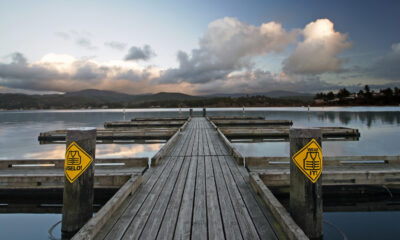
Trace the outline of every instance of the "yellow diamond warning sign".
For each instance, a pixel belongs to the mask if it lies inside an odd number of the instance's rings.
[[[93,160],[93,158],[80,147],[76,142],[72,142],[68,147],[66,151],[64,168],[65,174],[68,180],[72,183],[89,167]]]
[[[315,139],[313,139],[294,155],[292,159],[299,169],[314,183],[318,180],[322,172],[323,164],[323,159],[321,147]]]

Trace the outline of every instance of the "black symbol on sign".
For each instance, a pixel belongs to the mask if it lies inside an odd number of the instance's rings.
[[[318,151],[310,151],[306,153],[306,156],[304,160],[304,169],[310,171],[310,175],[316,175],[321,168],[321,162]]]
[[[81,158],[79,152],[80,151],[69,151],[67,157],[67,164],[70,165],[80,165],[81,163]]]

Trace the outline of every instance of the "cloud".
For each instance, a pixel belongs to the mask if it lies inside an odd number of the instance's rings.
[[[182,51],[178,52],[177,59],[179,63],[179,67],[169,69],[163,72],[159,82],[168,83],[180,82],[199,83],[205,83],[217,80],[225,79],[230,72],[252,68],[251,57],[266,55],[271,52],[280,52],[284,50],[289,43],[295,42],[296,34],[295,30],[288,32],[284,29],[280,23],[272,22],[264,23],[259,26],[248,25],[234,18],[225,17],[217,20],[210,23],[206,32],[199,42],[199,48],[192,50],[190,55]]]
[[[380,78],[397,81],[400,81],[400,43],[397,43],[392,45],[392,51],[377,59],[370,67],[366,69],[366,72],[374,77]]]
[[[144,68],[132,63],[127,63],[122,61],[98,62],[88,59],[77,59],[68,55],[48,54],[43,56],[41,60],[33,63],[29,63],[22,53],[13,53],[11,63],[0,63],[0,85],[11,88],[47,91],[57,91],[61,92],[68,91],[73,91],[92,88],[107,90],[112,90],[129,93],[144,93],[166,90],[177,86],[152,86],[149,81],[152,78],[159,76],[159,70],[151,67]]]
[[[330,89],[337,89],[343,86],[330,84],[323,81],[317,76],[309,77],[311,76],[306,77],[298,76],[295,77],[289,76],[282,72],[277,74],[261,70],[254,70],[250,71],[246,71],[238,73],[230,74],[223,80],[217,80],[203,84],[199,84],[196,88],[197,93],[201,94],[222,93],[226,92],[233,93],[260,93],[277,90],[283,90],[301,92],[312,92]]]
[[[89,50],[93,50],[97,49],[97,47],[93,45],[89,37],[91,37],[91,34],[88,32],[68,31],[70,32],[57,32],[53,33],[58,37],[68,41],[70,40],[74,41],[74,43],[81,47],[85,48]]]
[[[125,43],[120,42],[116,41],[108,41],[110,42],[105,42],[104,45],[108,47],[112,48],[116,50],[120,50],[121,51],[125,49],[127,44]]]
[[[126,55],[124,59],[127,61],[135,61],[142,60],[146,61],[155,56],[157,56],[156,55],[153,49],[148,45],[144,45],[143,48],[132,46],[129,50],[128,54]]]
[[[300,42],[290,57],[284,61],[284,65],[283,69],[286,73],[303,74],[320,74],[326,72],[337,72],[342,70],[341,67],[342,60],[337,57],[338,54],[351,46],[351,43],[347,41],[347,35],[339,32],[335,31],[333,23],[328,19],[319,19],[308,24],[302,32],[305,41]]]
[[[324,82],[318,74],[326,72],[338,72],[342,70],[341,66],[342,60],[336,56],[340,53],[351,46],[345,34],[335,31],[333,23],[327,19],[320,19],[306,25],[304,29],[285,30],[279,22],[268,22],[257,26],[244,23],[235,18],[226,17],[211,22],[204,34],[199,40],[198,47],[189,52],[181,51],[177,53],[178,68],[160,69],[154,66],[148,67],[140,66],[136,61],[143,60],[148,60],[156,55],[149,45],[131,47],[123,60],[100,62],[90,58],[78,59],[68,55],[50,54],[43,56],[41,60],[31,63],[20,53],[13,53],[11,63],[0,63],[0,86],[22,89],[65,92],[93,88],[103,90],[111,90],[134,94],[143,93],[151,93],[163,91],[182,92],[190,94],[203,94],[223,92],[241,92],[245,93],[260,92],[275,90],[286,90],[310,92],[332,89],[343,87],[342,83],[335,84]],[[305,37],[297,45],[291,56],[284,61],[282,71],[278,73],[257,69],[254,60],[272,53],[280,53],[286,49],[289,44],[296,43],[299,34]],[[89,39],[90,35],[71,32],[69,36],[83,47],[90,49],[94,48]],[[127,44],[112,41],[103,43],[106,46],[117,49],[123,49]],[[400,45],[393,45],[393,51],[387,58],[396,63]]]
[[[98,48],[94,46],[93,46],[90,40],[90,39],[83,37],[81,37],[75,40],[76,44],[80,46],[89,50],[94,50]]]
[[[65,40],[69,40],[71,38],[70,34],[69,34],[65,32],[58,32],[54,33],[56,36],[61,38]]]

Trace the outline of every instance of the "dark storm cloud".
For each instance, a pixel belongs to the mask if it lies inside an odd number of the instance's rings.
[[[203,94],[227,92],[234,93],[259,93],[277,90],[283,90],[301,92],[313,92],[331,89],[338,89],[344,87],[340,85],[330,84],[323,81],[318,76],[304,77],[300,76],[295,79],[288,79],[284,76],[280,76],[279,74],[274,74],[268,71],[254,70],[231,75],[223,80],[218,80],[198,85],[197,89],[198,93]]]
[[[177,55],[177,59],[179,63],[179,67],[166,70],[162,73],[162,77],[160,78],[160,82],[165,83],[185,82],[194,83],[204,83],[212,81],[219,79],[224,79],[228,74],[234,70],[239,67],[239,63],[225,62],[225,63],[218,61],[211,61],[212,57],[198,50],[193,50],[190,58],[186,52],[179,51]]]
[[[46,88],[45,82],[50,81],[57,78],[64,78],[68,75],[58,73],[58,72],[44,68],[40,66],[29,66],[26,59],[22,54],[17,52],[12,55],[12,62],[8,64],[0,63],[0,81],[1,85],[14,88],[21,88],[26,89],[41,90],[43,87]]]
[[[127,61],[135,61],[142,60],[146,61],[155,56],[157,56],[156,55],[153,49],[148,45],[144,45],[143,48],[132,46],[129,50],[128,54],[126,55],[124,59]]]
[[[78,80],[83,80],[87,81],[103,79],[107,77],[107,74],[108,68],[99,68],[97,65],[86,62],[78,62],[76,63],[77,67],[76,73],[72,76],[73,79]]]
[[[121,80],[138,81],[145,79],[149,79],[151,74],[150,73],[147,69],[146,69],[141,72],[140,73],[136,71],[130,70],[125,71],[121,72],[120,73],[113,77],[113,79],[120,80]]]
[[[110,42],[105,42],[104,45],[111,48],[122,51],[123,50],[125,49],[127,44],[125,43],[120,42],[116,41],[108,41]]]

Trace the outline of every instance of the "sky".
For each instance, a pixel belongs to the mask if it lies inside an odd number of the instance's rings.
[[[367,84],[375,89],[400,86],[400,32],[398,28],[400,21],[400,1],[341,0],[329,1],[313,0],[299,1],[235,0],[213,1],[205,0],[201,1],[185,0],[161,1],[142,0],[134,1],[69,1],[39,0],[35,1],[1,0],[0,5],[0,92],[45,93],[76,91],[87,89],[108,90],[134,94],[165,92],[178,92],[195,95],[222,93],[258,93],[279,90],[302,92],[314,92],[340,89],[344,87],[355,91]]]

